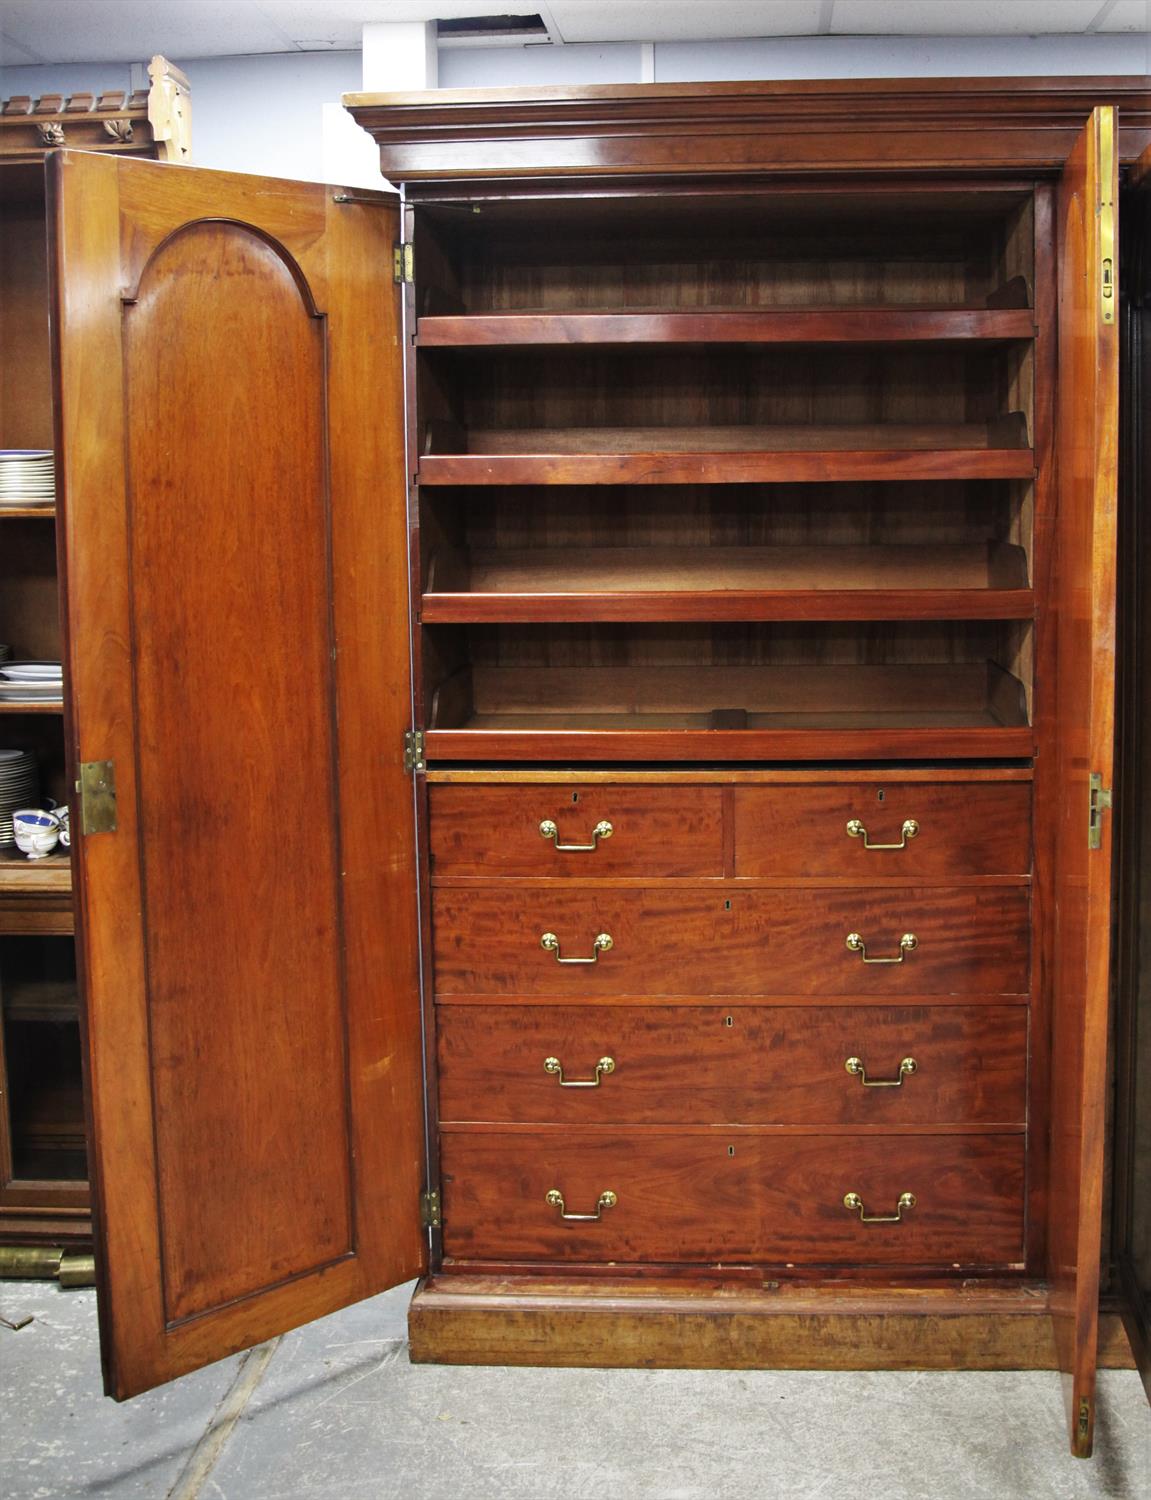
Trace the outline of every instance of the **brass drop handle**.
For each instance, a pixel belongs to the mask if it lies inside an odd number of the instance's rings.
[[[844,1066],[848,1073],[859,1078],[864,1088],[886,1088],[901,1087],[905,1077],[914,1074],[917,1070],[916,1058],[906,1057],[901,1060],[898,1070],[898,1076],[892,1079],[868,1079],[865,1064],[861,1058],[853,1056],[846,1059]]]
[[[591,1079],[571,1080],[565,1078],[563,1066],[558,1058],[551,1056],[544,1059],[544,1070],[549,1074],[557,1076],[561,1087],[570,1088],[599,1088],[602,1076],[612,1073],[615,1068],[614,1059],[609,1056],[602,1057],[595,1065],[594,1075]]]
[[[861,820],[854,818],[846,823],[846,832],[849,837],[863,839],[863,848],[873,851],[887,851],[904,849],[910,840],[916,837],[919,831],[919,823],[913,819],[906,819],[902,824],[900,841],[896,843],[873,843],[869,841],[867,830]]]
[[[901,1193],[898,1200],[895,1213],[890,1215],[867,1215],[861,1196],[855,1192],[848,1192],[843,1199],[844,1207],[851,1212],[858,1212],[861,1223],[869,1224],[900,1223],[904,1212],[915,1207],[917,1200],[915,1195],[909,1191]]]
[[[601,1219],[603,1210],[616,1206],[618,1199],[617,1194],[611,1190],[606,1190],[599,1195],[595,1212],[587,1214],[567,1213],[563,1194],[555,1187],[546,1193],[545,1200],[548,1205],[559,1210],[559,1219],[568,1222],[597,1222]]]
[[[868,957],[865,941],[858,932],[852,932],[846,936],[846,946],[851,952],[860,954],[864,964],[902,964],[908,952],[915,951],[918,945],[918,940],[914,933],[905,933],[899,940],[900,953],[894,957]]]
[[[554,953],[557,962],[561,964],[595,964],[601,952],[606,952],[613,947],[613,939],[609,933],[598,933],[592,944],[593,952],[589,957],[563,957],[560,951],[560,941],[556,934],[546,931],[540,938],[540,948]]]
[[[539,833],[543,838],[552,840],[555,848],[561,852],[593,852],[598,846],[599,840],[611,838],[614,826],[608,821],[602,820],[596,824],[592,831],[590,844],[560,844],[558,826],[553,819],[544,819],[539,825]]]

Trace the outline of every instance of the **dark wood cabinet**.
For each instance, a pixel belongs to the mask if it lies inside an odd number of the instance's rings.
[[[973,81],[968,84],[716,85],[350,98],[401,198],[63,155],[52,172],[72,759],[115,763],[115,828],[83,836],[77,858],[109,1389],[121,1397],[420,1272],[410,1326],[414,1359],[667,1363],[671,1320],[684,1358],[715,1362],[717,1321],[738,1317],[742,1361],[1061,1367],[1070,1373],[1072,1448],[1091,1451],[1099,1318],[1111,878],[1118,331],[1113,238],[1120,168],[1151,141],[1151,98],[1133,82]]]
[[[63,848],[31,864],[15,849],[7,800],[0,824],[0,1253],[7,1273],[56,1273],[66,1252],[65,1275],[91,1281],[91,1228],[70,858]],[[134,159],[188,160],[188,80],[160,56],[149,65],[151,88],[137,92],[6,98],[0,111],[0,445],[7,449],[51,451],[60,392],[54,386],[51,356],[45,155],[63,145]],[[50,494],[11,495],[6,487],[0,506],[0,661],[8,657],[60,661],[62,650],[55,507]],[[4,696],[0,703],[0,752],[26,752],[35,760],[35,805],[62,804],[69,798],[62,699],[29,703]],[[86,393],[72,389],[69,399],[82,402]]]

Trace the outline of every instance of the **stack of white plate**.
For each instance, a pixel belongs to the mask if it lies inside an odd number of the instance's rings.
[[[0,508],[31,507],[51,507],[55,500],[54,456],[51,450],[34,450],[0,449]]]
[[[0,847],[14,846],[15,840],[12,818],[13,811],[39,805],[39,780],[36,758],[33,753],[25,750],[0,748]]]
[[[33,703],[59,701],[62,697],[62,665],[57,662],[10,662],[0,665],[0,702]]]

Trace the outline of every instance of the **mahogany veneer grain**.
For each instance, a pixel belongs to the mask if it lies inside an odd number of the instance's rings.
[[[565,1136],[441,1131],[445,1255],[458,1259],[536,1259],[556,1262],[735,1261],[852,1265],[1007,1264],[1021,1259],[1023,1238],[1023,1144],[1021,1136],[861,1136],[849,1133],[834,1139],[740,1134],[737,1140],[665,1130],[655,1134],[571,1128]],[[901,1194],[910,1190],[919,1200],[900,1223],[865,1224],[842,1203],[846,1192],[859,1192],[869,1213],[891,1214]],[[561,1190],[569,1213],[591,1213],[604,1190],[615,1191],[619,1202],[594,1223],[565,1223],[544,1198],[552,1187]]]
[[[483,1121],[567,1125],[787,1124],[887,1128],[939,1123],[1023,1128],[1028,1020],[1025,1006],[970,1007],[744,1008],[732,1012],[721,1006],[608,1008],[585,1004],[536,1010],[515,1006],[440,1004],[436,1018],[441,1123]],[[843,1066],[849,1057],[861,1057],[871,1078],[899,1078],[899,1063],[912,1055],[918,1067],[899,1087],[866,1087]],[[597,1060],[611,1056],[614,1066],[596,1088],[565,1087],[542,1066],[547,1057],[558,1057],[568,1079],[594,1079]]]
[[[978,309],[791,308],[787,309],[702,310],[691,312],[534,312],[425,316],[418,321],[416,344],[421,347],[668,343],[928,343],[995,342],[1034,338],[1035,316],[1026,308],[994,310]]]

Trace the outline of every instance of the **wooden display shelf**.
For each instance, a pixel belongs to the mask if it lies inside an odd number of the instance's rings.
[[[1035,337],[1034,313],[1025,308],[981,309],[828,308],[750,308],[702,311],[525,312],[423,316],[417,324],[416,345],[423,347],[611,345],[654,344],[778,343],[783,344],[828,343],[874,344],[885,343],[949,344],[1025,340]]]
[[[39,1153],[83,1152],[85,1147],[84,1106],[81,1085],[54,1084],[22,1093],[18,1107],[13,1110],[13,1137],[24,1151]]]
[[[433,557],[421,608],[423,623],[586,621],[667,621],[1028,619],[1035,613],[1025,554],[1018,546],[977,544],[969,546],[691,547],[614,547],[476,550],[464,559],[453,555]]]
[[[63,699],[20,702],[0,701],[0,714],[22,715],[35,714],[61,715],[63,711]]]
[[[39,1022],[74,1021],[78,1019],[79,1005],[77,984],[75,980],[19,980],[4,982],[0,997],[3,1013],[6,1019]]]
[[[69,895],[72,890],[72,873],[69,855],[56,852],[40,860],[30,860],[15,850],[0,851],[0,895],[37,896],[52,896]]]
[[[435,690],[426,741],[428,760],[580,760],[677,761],[902,758],[1009,758],[1030,756],[1034,745],[1021,682],[991,662],[967,665],[799,665],[744,667],[480,667],[461,670]]]
[[[789,482],[904,479],[1033,478],[1036,462],[1018,423],[998,422],[943,425],[888,424],[768,427],[473,429],[466,434],[466,452],[426,452],[419,460],[418,483],[426,485],[626,484]]]
[[[28,505],[9,505],[0,505],[0,520],[7,519],[21,519],[38,518],[55,519],[56,513],[56,506]]]

